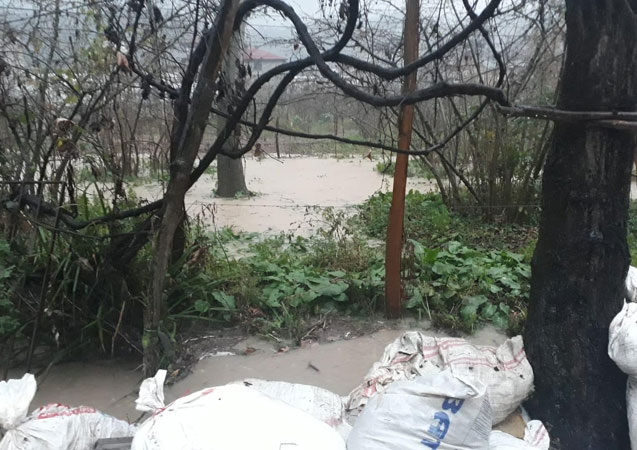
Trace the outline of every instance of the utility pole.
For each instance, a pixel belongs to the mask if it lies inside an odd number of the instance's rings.
[[[385,280],[386,302],[386,314],[388,318],[399,318],[402,312],[401,262],[406,183],[408,162],[408,155],[399,153],[396,157],[393,185],[393,193],[388,225],[386,245],[386,267]],[[418,58],[419,31],[419,0],[406,0],[406,11],[404,31],[404,64],[407,65]],[[399,134],[398,139],[398,148],[402,150],[408,150],[411,142],[412,128],[414,109],[414,105],[401,105],[398,121]],[[417,70],[404,77],[402,92],[405,96],[415,90]]]

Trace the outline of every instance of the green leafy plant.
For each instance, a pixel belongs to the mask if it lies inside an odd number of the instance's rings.
[[[450,211],[443,202],[439,193],[422,193],[411,190],[406,194],[405,203],[404,232],[406,239],[418,240],[430,246],[439,246],[455,239],[473,247],[509,250],[521,252],[536,239],[537,229],[532,225],[496,224],[483,222],[475,210],[466,208],[459,211]],[[392,193],[378,192],[369,198],[357,208],[357,212],[350,220],[350,226],[371,237],[382,239],[386,238],[387,221],[392,197]]]
[[[524,256],[513,252],[496,250],[484,251],[468,247],[456,241],[450,242],[441,248],[428,248],[416,241],[410,241],[413,247],[414,257],[412,265],[413,277],[412,293],[406,308],[422,310],[435,322],[443,326],[470,331],[480,322],[490,322],[501,328],[514,328],[519,325],[519,316],[524,314],[530,276],[530,268],[524,261]]]

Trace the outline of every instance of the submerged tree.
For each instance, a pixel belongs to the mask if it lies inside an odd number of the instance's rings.
[[[222,112],[231,113],[234,106],[245,90],[245,82],[247,75],[247,69],[244,62],[242,43],[242,26],[234,34],[224,59],[219,80],[219,94],[218,107]],[[220,154],[217,158],[217,186],[216,195],[220,197],[232,197],[249,193],[246,185],[242,158],[235,159]],[[233,133],[226,142],[225,152],[230,153],[237,152],[241,145],[241,126],[236,126]],[[219,129],[223,129],[226,123],[226,118],[218,116]]]

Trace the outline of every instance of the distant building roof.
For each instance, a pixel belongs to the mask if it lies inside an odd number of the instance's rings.
[[[253,48],[249,48],[246,50],[247,56],[246,60],[251,61],[285,61],[286,59],[282,57],[261,49]]]

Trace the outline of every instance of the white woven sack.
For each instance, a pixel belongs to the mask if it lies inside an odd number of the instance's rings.
[[[37,390],[37,385],[33,375],[27,373],[20,379],[11,379],[7,381],[0,381],[0,429],[9,430],[16,427],[25,420],[27,415],[30,404]]]
[[[202,390],[178,399],[167,406],[162,406],[155,410],[152,416],[141,425],[133,440],[132,450],[242,450],[246,449],[277,450],[288,448],[299,450],[345,450],[345,443],[335,430],[304,412],[242,385],[232,384]],[[154,400],[148,401],[139,397],[138,405],[147,405],[162,396],[150,389],[146,389],[143,395],[150,395]],[[155,383],[149,382],[146,387],[150,387]],[[164,388],[155,384],[157,388]]]
[[[315,386],[293,383],[255,379],[246,379],[237,383],[248,387],[303,411],[333,428],[346,440],[348,435],[352,427],[345,421],[345,410],[342,397],[328,390]]]
[[[50,404],[34,411],[25,422],[16,428],[9,430],[0,443],[0,450],[92,450],[98,439],[130,437],[136,433],[136,426],[103,413],[91,407],[82,406],[78,407],[71,407],[59,404]]]
[[[625,302],[623,308],[615,317],[612,321],[609,328],[609,338],[608,353],[610,357],[624,373],[630,376],[637,376],[637,303]]]
[[[628,270],[627,276],[625,281],[626,293],[626,300],[632,302],[637,302],[637,267],[630,266]]]
[[[491,423],[491,413],[485,386],[479,383],[473,384],[460,379],[447,370],[440,373],[421,376],[409,381],[405,380],[394,383],[382,393],[373,397],[362,412],[350,434],[347,443],[347,450],[487,450]]]
[[[531,392],[533,387],[533,373],[524,351],[522,336],[517,336],[509,339],[499,347],[476,346],[463,339],[457,338],[442,338],[427,336],[415,330],[406,333],[387,346],[380,361],[374,364],[365,377],[362,384],[353,390],[346,407],[351,416],[355,416],[372,396],[382,391],[395,381],[409,379],[430,373],[438,373],[447,368],[464,379],[480,382],[486,385],[493,414],[493,423],[498,424],[511,414]]]
[[[71,407],[60,404],[50,404],[37,409],[27,417],[26,413],[37,389],[36,382],[33,375],[27,374],[20,380],[10,380],[6,382],[0,382],[0,426],[7,431],[0,442],[0,450],[92,450],[98,439],[106,438],[129,437],[135,433],[136,427],[126,422],[102,413],[90,407]]]

